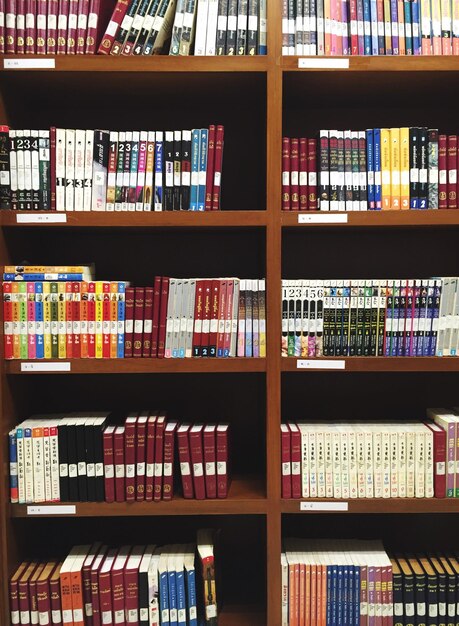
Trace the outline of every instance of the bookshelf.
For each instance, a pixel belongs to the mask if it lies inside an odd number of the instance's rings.
[[[298,68],[298,57],[281,57],[281,6],[279,0],[268,0],[268,57],[168,58],[55,57],[55,69],[3,69],[4,58],[0,58],[0,123],[18,127],[59,125],[96,127],[153,126],[156,119],[163,128],[179,119],[184,127],[217,120],[225,125],[223,211],[209,214],[64,214],[65,222],[18,223],[16,213],[0,212],[0,264],[22,261],[25,249],[30,261],[60,263],[95,260],[99,275],[128,277],[139,284],[150,284],[153,274],[182,275],[184,259],[188,274],[205,275],[210,262],[214,275],[265,276],[267,289],[267,359],[71,361],[69,372],[22,371],[21,362],[1,362],[0,461],[4,476],[0,484],[1,623],[8,623],[8,575],[36,544],[49,553],[49,537],[56,538],[56,548],[97,538],[120,543],[132,536],[162,542],[191,537],[198,526],[223,528],[224,605],[219,626],[279,626],[281,613],[280,558],[282,534],[352,536],[357,527],[387,540],[414,531],[423,550],[436,531],[453,537],[452,515],[459,515],[459,504],[454,500],[350,500],[347,511],[300,511],[300,501],[281,499],[279,427],[282,419],[304,414],[304,394],[313,399],[309,410],[349,418],[354,408],[343,399],[367,393],[369,408],[376,396],[380,413],[387,416],[398,402],[410,418],[430,404],[456,404],[458,358],[348,358],[343,372],[320,367],[299,370],[296,359],[281,359],[281,277],[358,275],[359,261],[345,256],[354,245],[362,246],[367,276],[403,273],[450,275],[458,272],[457,239],[459,211],[348,214],[348,222],[298,222],[298,214],[281,214],[281,135],[333,127],[383,123],[442,123],[456,131],[459,57],[353,57],[348,68]],[[6,433],[21,419],[39,412],[151,406],[153,402],[183,412],[188,401],[202,420],[222,415],[232,423],[237,443],[235,477],[227,500],[195,502],[176,496],[172,502],[120,504],[76,503],[75,514],[28,515],[26,506],[8,504]],[[397,92],[395,103],[385,111],[380,95]],[[422,105],[413,104],[412,93],[422,93]],[[383,397],[380,390],[386,387],[392,391]],[[345,98],[342,110],[335,100]],[[390,245],[391,257],[383,254]]]

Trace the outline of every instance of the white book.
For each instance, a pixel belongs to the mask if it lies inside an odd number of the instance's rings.
[[[317,483],[317,496],[320,498],[325,498],[326,496],[325,460],[325,446],[324,427],[318,424],[314,427],[316,434],[316,461]]]
[[[307,426],[306,424],[297,424],[300,430],[301,436],[301,454],[302,476],[302,498],[310,498],[309,473],[309,438]]]
[[[65,205],[66,211],[73,211],[75,204],[75,195],[74,191],[75,183],[75,130],[71,129],[66,129],[65,133],[66,137],[65,168],[65,183],[66,187],[65,192]]]
[[[397,428],[397,447],[398,469],[398,497],[405,498],[407,491],[407,461],[406,438],[406,427],[400,424]]]
[[[16,429],[17,460],[18,489],[18,504],[25,504],[25,470],[24,447],[24,430],[21,423]]]
[[[178,358],[184,358],[186,354],[188,335],[188,326],[189,306],[189,302],[192,296],[193,285],[192,280],[184,279],[182,285],[182,297],[180,315],[180,326],[178,344]]]
[[[123,168],[123,174],[122,185],[124,189],[124,193],[123,200],[121,204],[121,211],[129,211],[129,204],[127,200],[127,193],[129,189],[130,185],[130,171]],[[132,131],[127,131],[125,134],[125,138],[124,151],[130,153],[132,149],[133,137]]]
[[[282,626],[289,626],[289,575],[287,558],[284,552],[281,555],[281,580],[282,598],[281,602],[282,612]]]
[[[208,0],[208,15],[207,22],[206,45],[206,50],[205,52],[206,56],[216,56],[216,40],[217,30],[218,12],[219,0]]]
[[[425,497],[430,498],[434,497],[434,451],[433,432],[429,429],[426,426],[422,425],[424,429],[425,439]]]
[[[195,50],[194,52],[195,56],[204,56],[206,52],[206,38],[208,18],[209,0],[197,0],[197,13],[195,37]]]
[[[357,467],[357,498],[366,498],[366,460],[365,437],[365,432],[361,426],[356,426],[356,445]]]
[[[425,498],[425,438],[426,434],[424,425],[420,424],[416,424],[414,427],[415,433],[415,498]]]
[[[34,464],[33,455],[32,432],[32,424],[29,420],[23,423],[24,433],[24,472],[25,494],[25,501],[27,504],[31,504],[35,502],[34,495]]]
[[[442,343],[443,349],[442,356],[448,356],[452,355],[452,340],[454,325],[454,317],[456,306],[458,283],[457,278],[450,277],[448,280],[445,302],[445,317]]]
[[[349,467],[349,497],[355,500],[358,496],[358,462],[357,439],[357,429],[351,425],[348,428],[348,445]]]
[[[391,436],[389,428],[383,426],[379,427],[381,431],[382,459],[382,498],[391,498]]]
[[[450,352],[451,356],[457,356],[459,353],[459,294],[456,292],[455,304],[453,313],[451,338],[450,345]],[[433,319],[434,328],[437,332],[437,336],[438,338],[439,323],[439,319]],[[456,291],[459,291],[459,282],[456,278]]]
[[[84,188],[85,166],[85,154],[86,132],[83,130],[75,130],[75,159],[74,182],[75,189],[74,194],[74,207],[75,211],[84,211]]]
[[[241,287],[239,278],[233,278],[233,308],[232,315],[231,332],[231,336],[230,349],[229,356],[232,357],[236,356],[237,348],[238,326],[239,299]]]
[[[341,438],[340,433],[337,426],[333,424],[332,431],[332,439],[333,461],[333,497],[337,499],[342,498],[341,471],[341,461],[342,455]]]
[[[415,498],[415,467],[416,459],[415,436],[414,428],[409,424],[406,428],[406,451],[407,455],[406,476],[406,497],[411,498]]]
[[[378,425],[371,427],[373,438],[373,461],[374,483],[374,498],[383,498],[383,482],[382,467],[383,461],[382,438],[382,434]]]
[[[93,163],[94,141],[94,130],[85,130],[85,137],[84,160],[84,181],[83,204],[83,211],[91,211],[93,172]]]
[[[32,196],[32,169],[31,130],[24,130],[23,150],[24,166],[24,188],[26,196],[26,208],[28,209],[32,208],[32,204],[31,200]]]
[[[32,201],[32,208],[37,209],[39,208],[40,182],[40,174],[39,163],[40,159],[39,152],[39,130],[31,130],[31,152],[30,150],[31,158],[31,179]]]
[[[48,502],[52,501],[51,490],[51,458],[50,435],[50,421],[43,421],[43,448],[44,470],[44,489],[45,493],[44,497],[44,501]]]
[[[166,358],[172,358],[172,345],[174,325],[175,300],[176,294],[176,289],[177,279],[171,278],[169,284],[169,289],[167,310],[166,323],[165,357]]]
[[[185,352],[185,357],[188,358],[192,357],[193,343],[194,314],[195,305],[196,287],[196,279],[190,279],[188,289],[189,292],[188,297],[186,315],[186,329]]]
[[[24,130],[16,130],[15,133],[16,139],[15,143],[16,149],[17,181],[17,186],[19,198],[19,203],[22,208],[25,208],[25,193],[26,188],[25,183],[25,174],[24,151]]]
[[[122,189],[124,185],[124,152],[126,149],[126,133],[121,130],[118,134],[118,144],[117,167],[115,178],[115,196],[114,211],[122,211],[123,209],[120,192],[118,190]],[[118,162],[122,163],[122,167],[118,167]]]
[[[317,457],[316,438],[316,434],[314,428],[310,425],[308,425],[308,442],[309,464],[309,473],[310,495],[311,498],[316,498],[318,494],[317,491]]]
[[[178,358],[179,356],[181,323],[182,305],[182,301],[184,297],[184,285],[185,281],[181,279],[177,279],[176,284],[173,315],[173,330],[171,346],[172,358]]]
[[[337,426],[340,433],[341,461],[341,497],[344,499],[348,499],[350,496],[349,466],[349,457],[348,434],[348,430],[346,426]]]

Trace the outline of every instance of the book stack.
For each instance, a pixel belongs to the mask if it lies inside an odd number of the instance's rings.
[[[214,547],[214,531],[205,529],[197,531],[197,544],[151,545],[126,545],[119,548],[110,548],[100,543],[74,546],[62,562],[54,560],[46,561],[31,560],[21,563],[10,579],[9,587],[11,624],[38,624],[39,615],[42,623],[51,624],[65,623],[92,624],[136,623],[140,626],[158,626],[166,624],[187,624],[197,626],[199,620],[210,626],[217,626],[217,608]],[[215,617],[207,619],[205,609],[200,607],[209,607]],[[202,577],[202,584],[196,582],[196,573]]]
[[[458,455],[455,451],[459,442],[457,427],[459,415],[441,410],[437,410],[439,415],[431,414],[435,421],[417,422],[333,422],[291,422],[281,425],[282,463],[282,498],[333,498],[338,499],[375,498],[433,498],[455,497],[455,471],[449,476],[444,472],[447,461],[446,430],[441,424],[443,419],[451,423],[451,441],[455,444],[451,451],[453,465]],[[447,492],[447,483],[450,478],[452,486]]]
[[[458,341],[459,299],[457,295],[458,279],[446,277],[429,279],[335,280],[282,280],[282,356],[412,356],[457,356],[459,350]]]
[[[296,2],[283,1],[282,6],[282,55],[355,56],[360,55],[459,55],[459,32],[457,20],[459,15],[459,7],[456,0],[415,0],[411,2],[394,3],[387,0],[352,0],[341,2],[334,0],[320,0],[312,2],[300,0]]]
[[[283,197],[282,210],[360,211],[373,210],[443,209],[458,209],[457,171],[458,167],[458,137],[454,135],[439,134],[439,130],[419,127],[368,129],[364,131],[321,130],[317,139],[283,137],[282,168]]]
[[[201,211],[220,210],[224,133],[224,126],[212,125],[207,129],[164,131],[119,131],[62,129],[53,127],[49,130],[14,130],[4,126],[0,127],[0,170],[2,174],[0,189],[0,208],[19,210],[96,211],[173,211],[180,210]]]
[[[229,424],[223,424],[179,424],[175,421],[170,421],[164,411],[144,411],[130,413],[121,425],[108,424],[110,413],[73,413],[66,415],[33,416],[9,432],[10,474],[10,499],[12,503],[27,504],[49,502],[123,502],[171,500],[174,495],[176,438],[184,498],[227,498],[229,483]]]
[[[0,11],[0,54],[38,54],[42,55],[85,54],[94,54],[100,37],[100,24],[105,24],[108,16],[105,16],[107,3],[103,0],[60,0],[6,0]]]
[[[266,0],[194,0],[153,0],[149,1],[133,0],[126,2],[118,0],[104,36],[98,49],[99,54],[126,55],[147,55],[156,54],[213,56],[218,55],[263,55],[267,53],[266,10]]]

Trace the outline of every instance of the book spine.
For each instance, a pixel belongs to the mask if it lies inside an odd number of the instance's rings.
[[[215,428],[207,430],[205,427],[203,435],[203,447],[205,475],[205,481],[206,497],[212,499],[217,498],[217,486],[216,463],[216,445]]]
[[[110,54],[112,46],[121,24],[125,16],[130,4],[129,0],[117,0],[117,2],[112,15],[98,49],[98,54]]]

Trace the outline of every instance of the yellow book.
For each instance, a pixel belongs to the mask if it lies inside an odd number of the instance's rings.
[[[118,336],[117,334],[118,300],[118,282],[111,282],[110,285],[110,358],[117,358],[117,340]]]
[[[390,129],[381,128],[381,181],[382,209],[391,209],[391,161],[390,138]]]
[[[51,304],[50,283],[45,281],[43,283],[43,310],[44,332],[44,359],[52,359],[51,338]]]
[[[19,292],[19,284],[16,282],[12,282],[11,290],[12,292],[11,296],[12,308],[13,332],[13,355],[14,359],[20,359],[20,315]]]
[[[395,210],[399,210],[401,206],[400,201],[401,192],[400,185],[400,128],[390,128],[391,158],[391,208]]]
[[[95,328],[95,358],[103,358],[103,281],[95,281],[95,321],[96,319]]]
[[[401,209],[406,210],[410,208],[410,151],[409,130],[408,126],[400,129],[400,154],[401,188],[400,186],[401,194]]]
[[[66,317],[66,283],[61,281],[57,283],[58,289],[58,358],[66,358],[66,342],[67,338]]]

